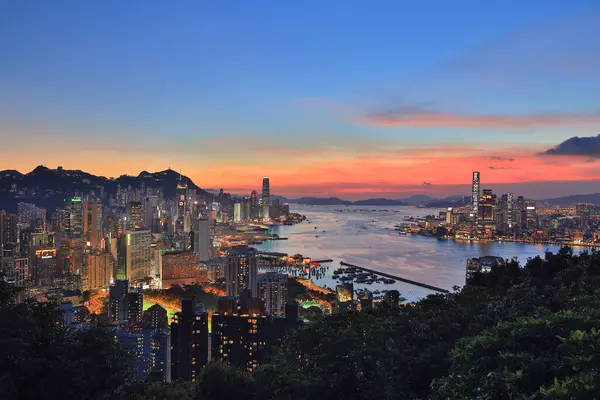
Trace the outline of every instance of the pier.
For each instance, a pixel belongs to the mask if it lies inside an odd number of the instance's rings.
[[[442,293],[449,293],[449,290],[448,290],[423,283],[408,279],[396,276],[382,272],[377,271],[363,267],[343,262],[339,262],[342,266],[351,267],[382,276],[400,281],[406,283],[428,289],[434,291]]]

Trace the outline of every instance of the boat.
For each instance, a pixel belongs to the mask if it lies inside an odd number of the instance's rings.
[[[397,233],[401,236],[407,236],[407,233],[403,231],[400,231]]]

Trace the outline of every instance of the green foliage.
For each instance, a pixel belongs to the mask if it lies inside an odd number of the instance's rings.
[[[447,294],[432,295],[414,304],[391,308],[381,306],[369,311],[319,317],[310,325],[290,337],[281,351],[252,373],[217,364],[207,365],[197,383],[164,383],[150,377],[146,382],[127,381],[116,345],[98,331],[72,332],[56,326],[56,305],[31,302],[23,305],[13,305],[0,289],[0,341],[0,384],[8,397],[35,398],[198,399],[337,399],[585,399],[600,398],[600,252],[575,254],[568,248],[556,253],[530,259],[522,269],[515,260],[502,267],[495,267],[489,274],[477,275],[463,289]]]
[[[41,303],[29,299],[26,303],[16,305],[6,300],[0,306],[0,382],[3,398],[39,399],[44,398],[64,398],[93,399],[102,398],[124,383],[128,377],[123,354],[110,336],[105,331],[95,328],[84,330],[76,330],[63,328],[57,323],[63,318],[56,303],[48,302]],[[0,297],[4,297],[5,291],[0,289]]]

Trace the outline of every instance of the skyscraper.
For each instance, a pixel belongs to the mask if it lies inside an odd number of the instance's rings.
[[[81,238],[83,234],[84,223],[83,222],[84,218],[83,207],[83,202],[81,197],[73,197],[70,201],[70,228],[72,237],[77,238]]]
[[[212,333],[211,338],[212,358],[229,364],[241,366],[250,371],[259,366],[266,354],[269,343],[270,320],[266,315],[259,313],[254,309],[239,314],[232,310],[236,300],[230,297],[220,297],[218,305],[218,310],[212,314]]]
[[[7,214],[3,211],[0,211],[0,248],[4,245],[9,245],[16,246],[18,242],[18,216],[15,214]]]
[[[142,203],[140,202],[131,202],[129,206],[129,229],[132,230],[143,228],[145,223],[145,215]],[[150,229],[150,226],[145,227]]]
[[[270,184],[268,176],[263,178],[262,193],[262,215],[263,219],[267,220],[269,218],[270,196]]]
[[[260,213],[258,205],[257,193],[254,189],[251,193],[250,200],[250,219],[251,219],[255,220],[259,218],[259,213]]]
[[[109,288],[108,315],[109,319],[115,322],[126,321],[128,318],[128,280],[116,280]]]
[[[83,284],[85,290],[105,289],[110,282],[113,276],[113,269],[114,265],[112,255],[109,253],[102,251],[94,250],[89,252],[85,256],[85,275]]]
[[[208,314],[198,309],[195,298],[184,298],[182,301],[182,311],[175,314],[171,326],[171,380],[196,381],[203,366],[207,364],[208,360]]]
[[[258,295],[265,303],[266,314],[278,316],[285,316],[285,305],[287,301],[287,275],[275,272],[268,272],[263,274],[258,275]]]
[[[193,250],[198,256],[199,261],[204,262],[209,261],[210,257],[211,240],[210,239],[210,224],[208,218],[200,217],[196,222],[195,226]]]
[[[476,172],[473,172],[472,185],[472,210],[473,214],[477,219],[479,210],[478,209],[480,194],[480,174],[478,171],[474,171]]]
[[[102,236],[102,204],[98,201],[85,201],[83,208],[84,217],[83,221],[84,239],[88,242],[90,242],[90,246],[94,248],[98,248],[101,246]]]
[[[187,209],[187,191],[188,187],[186,182],[180,181],[177,185],[176,189],[177,199],[177,217],[182,219]]]
[[[141,288],[135,287],[136,288],[131,288],[127,295],[128,311],[128,320],[131,324],[131,322],[138,322],[142,320],[143,312],[143,293]]]
[[[236,223],[241,221],[242,217],[241,215],[242,213],[242,208],[239,199],[236,199],[234,203],[234,217],[233,221]]]
[[[124,234],[125,238],[126,261],[126,273],[127,279],[131,281],[136,280],[141,280],[153,275],[151,252],[152,238],[151,234],[149,230],[136,230],[134,231],[129,231]]]
[[[245,289],[250,290],[253,297],[257,292],[257,266],[256,251],[254,248],[246,246],[236,246],[231,248],[228,254],[225,269],[225,276],[227,296],[233,296],[238,297],[241,291]]]

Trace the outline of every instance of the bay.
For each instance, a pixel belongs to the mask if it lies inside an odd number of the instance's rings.
[[[504,242],[465,242],[413,235],[401,236],[394,230],[394,225],[404,223],[404,218],[436,214],[439,210],[412,207],[388,206],[308,206],[291,204],[290,211],[305,215],[309,221],[290,226],[275,226],[272,232],[289,239],[266,242],[255,246],[258,250],[286,253],[290,255],[299,253],[313,259],[334,259],[324,278],[314,279],[317,284],[335,288],[336,282],[331,276],[334,269],[339,268],[342,261],[450,290],[455,286],[463,286],[465,282],[466,259],[488,255],[499,256],[508,259],[515,257],[523,264],[530,258],[551,251],[556,252],[560,246]],[[434,292],[426,289],[400,282],[391,285],[377,284],[367,286],[355,284],[355,288],[366,288],[372,290],[397,289],[411,302]]]

